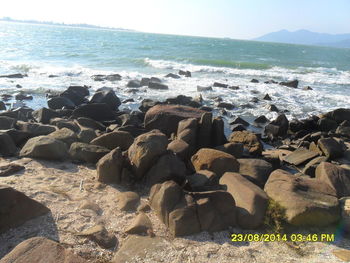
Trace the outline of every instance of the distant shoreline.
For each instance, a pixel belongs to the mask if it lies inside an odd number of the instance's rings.
[[[71,24],[52,22],[47,21],[27,20],[18,20],[6,17],[4,18],[0,18],[0,22],[5,22],[18,23],[27,24],[42,25],[57,26],[66,27],[81,28],[94,29],[113,30],[119,31],[134,32],[138,32],[135,30],[121,28],[107,27],[105,27],[88,24]]]

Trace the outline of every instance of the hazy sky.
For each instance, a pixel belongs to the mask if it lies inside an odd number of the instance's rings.
[[[107,26],[119,27],[149,32],[188,35],[223,37],[229,37],[241,39],[250,39],[274,31],[285,29],[291,30],[306,29],[317,32],[334,33],[350,33],[350,0],[101,0],[97,1],[93,0],[1,0],[0,17],[6,16],[18,19],[30,19],[70,23],[86,23]]]

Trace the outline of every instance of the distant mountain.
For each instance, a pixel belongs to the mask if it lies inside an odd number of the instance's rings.
[[[28,20],[21,20],[13,19],[9,17],[2,17],[4,18],[0,18],[0,21],[10,22],[23,23],[31,24],[48,25],[60,26],[79,27],[85,28],[100,29],[105,29],[123,31],[135,31],[133,30],[125,29],[121,28],[107,27],[103,27],[94,25],[86,24],[69,24],[46,21]]]
[[[275,32],[269,33],[260,37],[252,39],[258,41],[271,42],[288,43],[293,44],[316,45],[337,47],[350,48],[350,34],[337,34],[317,33],[302,29],[297,31],[291,32],[287,30],[283,30]]]

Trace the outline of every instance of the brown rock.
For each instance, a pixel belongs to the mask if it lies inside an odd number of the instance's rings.
[[[110,150],[104,147],[99,146],[95,145],[77,142],[72,144],[70,148],[69,153],[72,158],[72,159],[86,162],[91,163],[96,163],[104,156],[110,152]]]
[[[321,149],[325,156],[331,159],[334,159],[342,156],[344,151],[343,151],[342,147],[335,139],[331,138],[322,138],[318,140],[318,145],[320,149]]]
[[[187,160],[190,158],[191,154],[191,149],[188,143],[180,139],[177,139],[168,144],[168,145],[167,149],[171,151],[182,160]]]
[[[198,136],[197,143],[199,148],[208,147],[212,146],[211,145],[211,141],[212,123],[212,113],[206,112],[201,117],[200,122],[199,120]]]
[[[160,156],[166,152],[168,142],[167,137],[163,134],[157,131],[151,131],[153,132],[146,133],[141,135],[136,138],[133,144],[129,147],[128,154],[129,159],[132,165],[133,170],[137,178],[141,178],[151,167],[157,160]]]
[[[134,140],[134,139],[130,133],[123,131],[114,131],[116,132],[112,132],[104,134],[96,138],[91,141],[91,144],[98,145],[106,148],[112,150],[118,147],[123,151],[128,150],[128,149],[132,144]]]
[[[18,245],[8,254],[0,260],[1,263],[37,263],[41,262],[50,263],[85,263],[86,260],[74,254],[69,250],[65,249],[63,246],[58,243],[43,237],[34,237],[24,241]]]
[[[219,177],[226,172],[238,172],[239,168],[239,164],[235,158],[231,155],[217,150],[206,148],[201,148],[196,154],[192,156],[191,160],[194,167],[196,171],[204,170],[208,170],[212,171],[218,175]]]
[[[116,148],[109,153],[102,157],[98,162],[96,166],[97,168],[97,179],[99,182],[108,183],[119,183],[121,182],[122,170],[124,162],[124,158],[123,158],[121,150],[118,148]]]
[[[13,163],[8,163],[10,164],[2,165],[0,167],[0,177],[3,177],[10,176],[20,171],[25,169],[25,167],[24,166]]]
[[[337,194],[338,198],[348,196],[350,195],[350,170],[345,169],[337,165],[327,162],[321,162],[317,167],[315,173],[315,178],[327,184],[334,189],[334,190]]]
[[[178,124],[181,120],[189,118],[194,118],[199,119],[204,112],[204,111],[194,108],[186,106],[176,105],[156,105],[147,111],[144,122],[146,129],[150,130],[154,129],[158,129],[168,136],[177,131]]]
[[[298,149],[288,155],[284,158],[284,161],[290,164],[299,165],[304,163],[318,156],[318,155],[316,152],[308,150],[304,148],[298,148]]]
[[[146,234],[147,232],[147,231],[152,229],[152,223],[148,216],[146,214],[142,213],[140,213],[134,220],[131,224],[126,230],[125,232],[129,234]]]
[[[285,171],[279,169],[272,172],[266,184],[264,189],[268,196],[286,209],[286,219],[290,224],[298,226],[325,226],[334,223],[339,219],[340,213],[338,201],[335,191],[331,187],[319,180],[293,175]]]
[[[235,143],[241,143],[243,144],[245,149],[252,155],[261,155],[261,154],[263,150],[263,146],[259,139],[258,138],[254,133],[247,131],[236,131],[231,134],[229,138],[229,141]]]
[[[120,210],[125,211],[135,211],[140,201],[140,199],[139,195],[135,192],[123,192],[119,194],[118,199],[118,205]]]
[[[231,194],[235,201],[237,209],[237,220],[238,225],[244,228],[249,229],[254,229],[260,226],[263,222],[265,215],[266,210],[268,203],[268,198],[265,192],[260,188],[249,181],[239,174],[235,173],[225,173],[220,180],[220,184],[226,185],[227,191]]]
[[[262,187],[263,187],[273,169],[272,165],[268,162],[264,160],[258,159],[238,159],[238,161],[240,165],[239,172],[242,176],[243,175],[253,182]]]

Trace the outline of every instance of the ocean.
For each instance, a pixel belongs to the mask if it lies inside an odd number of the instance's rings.
[[[123,104],[120,108],[136,109],[140,101],[145,98],[161,100],[178,95],[198,96],[197,86],[211,86],[215,81],[241,87],[235,90],[214,87],[212,91],[201,92],[205,104],[215,106],[215,98],[219,96],[224,102],[233,103],[236,107],[228,113],[229,118],[238,115],[252,118],[263,114],[269,118],[274,118],[277,113],[268,111],[266,104],[271,103],[281,110],[286,112],[288,118],[299,118],[328,111],[340,107],[349,107],[350,95],[350,49],[295,45],[226,39],[183,36],[112,30],[0,22],[0,74],[25,73],[28,77],[21,79],[0,78],[0,94],[9,93],[25,92],[34,96],[34,100],[25,103],[34,109],[47,106],[45,96],[46,92],[63,90],[72,85],[88,85],[93,90],[102,87],[112,87],[121,99],[133,98],[134,102]],[[127,92],[126,83],[131,79],[139,79],[152,76],[163,79],[169,90],[156,91],[143,88],[135,94]],[[109,74],[116,73],[122,75],[122,80],[113,82],[106,81],[96,82],[90,77],[95,74]],[[264,82],[272,79],[278,82],[299,79],[299,89],[290,88],[274,84],[265,84]],[[164,78],[167,73],[177,73],[180,69],[192,71],[192,78],[182,77],[178,79]],[[272,99],[270,103],[261,99],[257,104],[250,101],[255,97],[262,99],[267,92]],[[252,78],[258,79],[260,83],[251,83]],[[314,90],[302,90],[306,86],[310,86]],[[20,89],[16,88],[17,84],[22,85]]]

